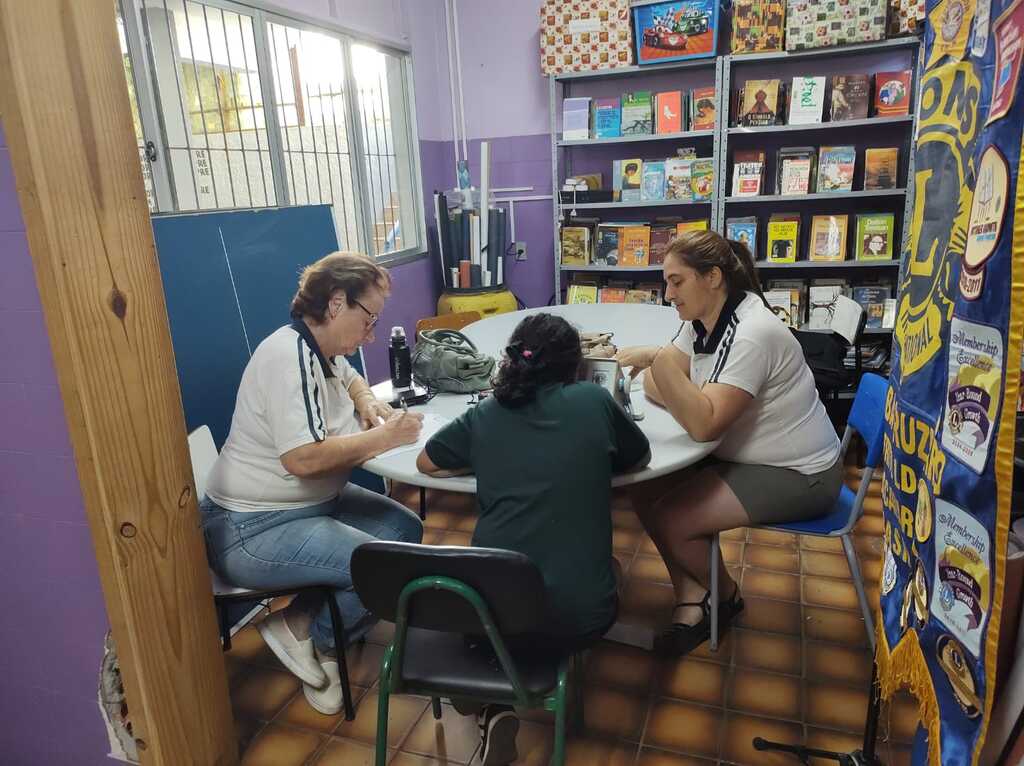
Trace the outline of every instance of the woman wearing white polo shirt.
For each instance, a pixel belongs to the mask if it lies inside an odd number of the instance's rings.
[[[390,275],[363,254],[333,253],[304,269],[291,308],[292,323],[278,329],[258,345],[242,376],[229,435],[210,474],[201,508],[209,561],[213,569],[227,582],[247,588],[285,588],[316,584],[332,585],[350,642],[364,635],[374,621],[353,590],[349,568],[352,551],[361,543],[376,539],[421,542],[421,520],[395,500],[348,483],[350,469],[389,449],[417,441],[423,417],[409,413],[397,414],[375,398],[365,380],[343,358],[374,339],[373,330],[390,289]],[[302,596],[258,624],[259,632],[283,664],[304,682],[304,694],[312,706],[325,714],[337,713],[343,706],[336,653],[329,609],[322,599]]]
[[[655,641],[655,650],[667,655],[685,655],[710,637],[709,580],[710,542],[715,533],[739,527],[815,518],[830,512],[841,488],[840,442],[818,396],[812,375],[796,338],[765,304],[749,249],[714,232],[691,232],[675,240],[667,250],[664,266],[667,300],[674,304],[683,324],[673,342],[663,347],[634,347],[621,350],[618,360],[636,372],[646,369],[644,385],[647,396],[666,408],[694,440],[720,441],[711,458],[692,469],[636,486],[633,505],[665,561],[673,581],[676,604],[670,625]],[[726,596],[718,606],[720,624],[725,630],[744,607],[742,599],[719,556],[721,591]]]

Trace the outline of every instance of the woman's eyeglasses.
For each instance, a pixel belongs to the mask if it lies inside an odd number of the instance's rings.
[[[379,315],[369,311],[359,300],[354,300],[354,303],[362,309],[366,313],[369,318],[369,322],[366,329],[368,331],[372,330],[379,321]]]

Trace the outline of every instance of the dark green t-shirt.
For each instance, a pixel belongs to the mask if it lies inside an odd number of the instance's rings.
[[[580,637],[606,626],[615,613],[615,583],[612,568],[612,528],[610,512],[611,474],[637,465],[650,450],[647,438],[604,389],[590,382],[567,385],[554,384],[540,388],[534,401],[517,409],[506,408],[491,396],[433,435],[424,448],[435,465],[446,470],[471,467],[477,478],[479,516],[472,542],[476,546],[513,550],[527,555],[538,565],[546,583],[553,633]]]

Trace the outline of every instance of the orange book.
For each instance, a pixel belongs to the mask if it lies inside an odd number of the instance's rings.
[[[676,225],[676,236],[680,236],[685,233],[691,231],[701,231],[709,229],[709,221],[706,219],[700,219],[698,220],[694,220],[681,222]]]
[[[599,290],[599,303],[622,303],[626,302],[626,289],[622,288],[604,287]]]
[[[646,225],[638,226],[624,226],[621,230],[619,244],[619,266],[645,266],[649,264],[650,227]]]
[[[682,104],[681,91],[657,92],[656,99],[656,131],[659,134],[682,132]]]

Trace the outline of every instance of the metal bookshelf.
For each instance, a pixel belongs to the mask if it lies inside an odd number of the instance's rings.
[[[654,209],[663,214],[675,210],[681,215],[707,214],[713,230],[724,232],[727,206],[755,205],[760,212],[759,235],[764,231],[767,211],[780,206],[809,203],[818,208],[830,200],[843,210],[861,209],[874,198],[889,209],[902,198],[902,218],[896,210],[897,232],[906,243],[913,208],[914,186],[913,140],[917,130],[917,106],[920,94],[919,38],[909,37],[868,43],[802,51],[758,54],[731,55],[658,65],[638,66],[548,76],[552,171],[552,206],[554,241],[554,302],[561,302],[562,273],[580,271],[614,273],[661,270],[660,266],[637,267],[561,265],[559,228],[569,211]],[[731,91],[737,70],[749,65],[807,61],[809,74],[815,61],[837,56],[850,57],[874,56],[898,50],[908,51],[912,73],[910,114],[901,116],[810,124],[757,127],[730,127]],[[890,190],[855,191],[841,194],[773,195],[742,197],[726,195],[729,187],[730,146],[742,141],[748,146],[752,135],[783,134],[796,139],[806,133],[808,142],[821,143],[830,134],[856,132],[857,136],[848,142],[858,144],[858,161],[863,163],[860,134],[888,129],[901,131],[900,161],[905,179],[904,187]],[[562,100],[573,96],[573,85],[582,81],[623,79],[622,91],[643,89],[643,82],[626,85],[626,81],[666,72],[686,70],[713,70],[717,97],[715,130],[619,137],[608,139],[560,140],[558,126]],[[573,152],[601,145],[710,140],[716,177],[713,196],[709,202],[649,201],[562,204],[559,191],[564,178],[572,174]],[[758,261],[758,270],[780,277],[789,269],[805,275],[817,272],[858,274],[902,272],[901,259],[888,261],[798,262],[786,265]],[[806,227],[800,227],[806,239]]]
[[[903,213],[896,212],[898,228],[893,232],[901,234],[903,243],[908,239],[907,222],[911,220],[914,192],[913,144],[917,129],[917,108],[920,87],[919,40],[916,36],[854,45],[789,52],[725,56],[719,93],[720,129],[716,190],[718,231],[725,233],[726,205],[737,206],[756,205],[762,211],[759,216],[759,240],[766,229],[766,207],[782,212],[782,206],[810,202],[818,209],[823,201],[834,201],[839,209],[848,210],[872,199],[885,202],[903,198]],[[808,74],[813,73],[813,61],[835,56],[865,57],[898,50],[908,51],[911,74],[911,101],[908,115],[821,123],[756,127],[731,126],[731,93],[737,70],[749,65],[806,61]],[[885,190],[858,190],[836,194],[779,195],[774,193],[745,198],[727,194],[731,179],[730,168],[731,152],[738,139],[750,146],[745,136],[775,134],[793,135],[811,134],[807,137],[820,145],[828,134],[856,131],[858,139],[865,130],[875,131],[883,129],[901,130],[900,163],[904,170],[905,187]],[[831,268],[865,270],[902,268],[898,258],[891,261],[868,262],[848,261],[833,263],[804,261],[793,264],[773,264],[758,261],[759,270]],[[858,162],[863,164],[861,142],[855,139],[848,141],[858,146]],[[801,238],[807,240],[807,227],[801,225]],[[894,253],[898,243],[893,242]]]
[[[617,273],[661,270],[661,266],[631,267],[590,265],[586,266],[562,265],[559,234],[561,221],[573,210],[624,210],[653,209],[663,216],[675,212],[710,218],[712,228],[717,228],[718,199],[713,195],[710,201],[698,202],[669,200],[626,202],[576,203],[561,203],[560,194],[563,178],[572,175],[573,151],[586,151],[588,147],[640,143],[694,141],[711,142],[713,167],[717,170],[720,163],[719,148],[722,127],[720,121],[722,113],[720,103],[716,104],[716,122],[714,130],[618,137],[610,139],[560,140],[558,124],[563,99],[573,97],[573,84],[598,79],[623,79],[623,91],[643,89],[642,78],[671,71],[713,71],[716,94],[722,93],[723,56],[656,65],[633,66],[587,72],[550,75],[548,81],[552,171],[552,204],[555,269],[554,274],[554,303],[560,303],[562,294],[562,273],[579,271]],[[638,83],[627,85],[625,81],[636,79]]]

